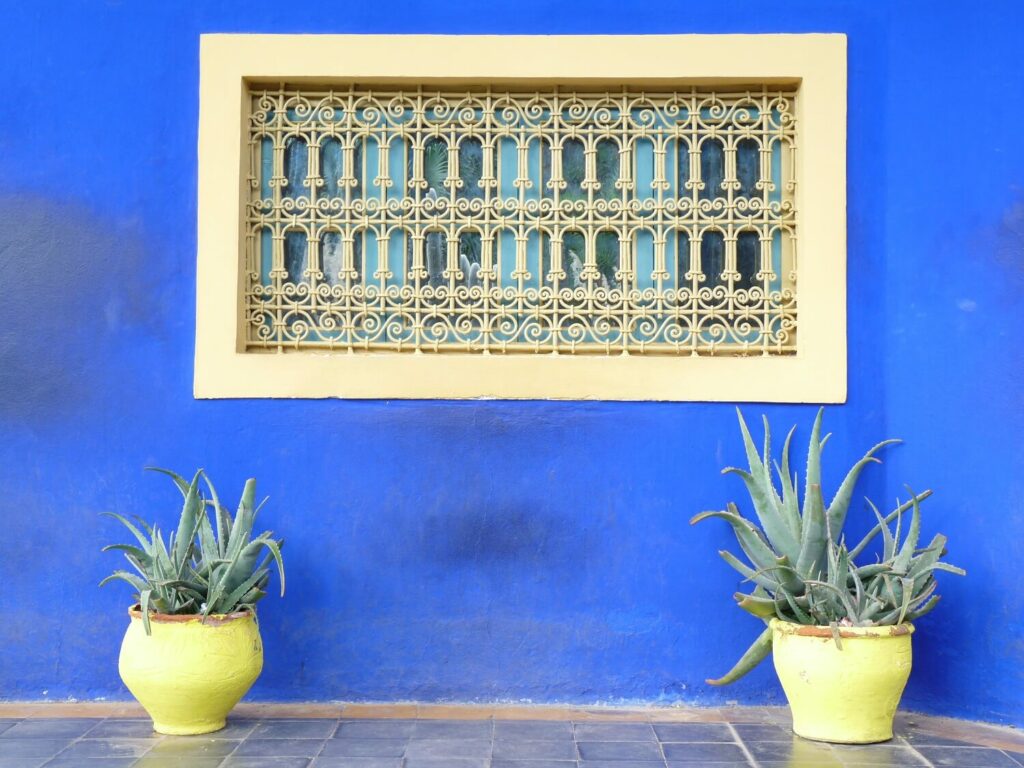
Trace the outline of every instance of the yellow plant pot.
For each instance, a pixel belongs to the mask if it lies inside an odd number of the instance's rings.
[[[257,679],[262,669],[263,659],[262,643],[254,614],[249,611],[208,617],[204,623],[200,616],[150,615],[152,635],[146,634],[138,606],[129,611],[131,621],[123,639],[119,661],[119,672],[124,683],[153,719],[154,729],[163,734],[190,735],[212,732],[224,728],[226,716]]]
[[[893,719],[911,670],[912,656],[911,643],[912,625],[840,628],[842,649],[837,646],[829,627],[804,626],[776,620],[771,621],[774,665],[791,707],[794,733],[807,739],[850,744],[874,743],[889,740],[893,735]]]

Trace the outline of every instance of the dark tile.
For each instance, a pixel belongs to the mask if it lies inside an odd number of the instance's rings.
[[[1017,763],[1021,766],[1024,766],[1024,753],[1019,753],[1008,750],[1004,750],[1005,754],[1006,754]]]
[[[746,762],[746,756],[740,746],[734,743],[691,743],[663,743],[662,746],[666,759],[671,762],[680,763],[697,763],[704,764],[718,762]]]
[[[244,739],[250,735],[260,721],[252,719],[235,719],[229,718],[225,728],[206,735],[221,739]]]
[[[412,739],[490,739],[493,734],[493,720],[472,721],[420,720],[415,723]]]
[[[49,758],[22,758],[12,757],[10,758],[0,757],[0,768],[39,768],[49,761]]]
[[[132,764],[132,768],[219,768],[222,762],[223,757],[201,757],[191,756],[187,758],[163,756],[154,756],[150,753],[144,756]]]
[[[733,726],[741,740],[762,742],[779,741],[790,742],[794,737],[793,732],[789,729],[776,725],[768,724],[740,723]]]
[[[252,733],[250,738],[282,738],[311,739],[328,738],[332,736],[337,727],[337,721],[325,719],[303,719],[301,720],[269,720],[258,723]]]
[[[827,760],[833,756],[833,752],[826,744],[804,740],[790,735],[789,741],[745,741],[744,743],[749,752],[758,761],[788,761]]]
[[[113,739],[124,738],[158,738],[162,736],[154,731],[152,721],[148,719],[110,719],[99,722],[95,726],[85,733],[84,738],[90,739],[101,738]]]
[[[573,723],[566,721],[532,721],[494,720],[494,736],[495,740],[513,739],[536,740],[572,740],[574,736]]]
[[[578,745],[581,758],[585,760],[662,760],[661,750],[657,742],[633,741],[580,741]]]
[[[412,735],[415,724],[414,720],[368,720],[344,721],[340,723],[334,735],[335,738],[369,738],[373,739],[384,738],[407,739]]]
[[[115,757],[85,758],[61,755],[43,764],[45,768],[132,768],[136,765],[137,759],[133,757]]]
[[[510,740],[505,739],[501,740],[495,739],[493,747],[493,758],[498,759],[527,760],[553,759],[560,760],[575,760],[577,756],[575,743],[570,740],[551,741],[523,740],[518,739]]]
[[[665,762],[662,760],[654,761],[638,760],[585,760],[579,763],[580,768],[665,768]]]
[[[663,742],[733,742],[735,739],[728,725],[723,723],[660,723],[652,725],[658,739]]]
[[[33,718],[23,720],[0,734],[0,739],[15,738],[73,739],[81,736],[101,722],[101,719],[89,718]]]
[[[148,752],[157,742],[155,739],[91,739],[74,742],[59,754],[62,759],[72,757],[80,759],[93,758],[114,758],[118,757],[131,758],[137,758]]]
[[[371,739],[347,738],[328,740],[321,755],[332,757],[370,757],[401,758],[405,753],[407,743],[406,739],[387,739],[381,738]]]
[[[917,750],[936,768],[1018,768],[1019,763],[1006,754],[999,750],[981,747],[918,746]]]
[[[0,734],[12,727],[20,721],[12,719],[10,720],[0,720]]]
[[[776,761],[758,762],[758,768],[849,768],[849,766],[840,762],[833,756],[823,760],[798,760]]]
[[[488,768],[489,760],[485,758],[414,758],[412,759],[406,759],[404,764],[405,768]]]
[[[403,758],[356,757],[328,757],[322,756],[315,759],[312,764],[313,768],[402,768]]]
[[[438,739],[420,740],[415,738],[407,743],[405,758],[426,759],[459,758],[490,758],[492,743],[489,739]]]
[[[310,764],[310,759],[302,757],[277,757],[255,756],[243,756],[239,757],[231,756],[223,762],[221,768],[307,768]]]
[[[899,736],[912,746],[951,746],[970,747],[979,746],[970,742],[959,739],[954,739],[927,733],[916,730],[907,730]]]
[[[319,753],[324,743],[324,739],[263,739],[249,738],[242,742],[231,756],[234,757],[299,757],[312,758]]]
[[[71,741],[67,739],[24,739],[0,738],[0,758],[19,758],[52,757],[67,747]]]
[[[876,745],[833,745],[832,749],[841,764],[854,766],[880,766],[898,768],[923,766],[925,764],[916,753],[908,747],[900,745],[880,744]]]
[[[493,759],[491,763],[491,768],[577,768],[577,762],[574,760],[570,761],[558,760],[515,760]],[[663,764],[657,763],[658,768],[663,768]]]
[[[188,757],[217,757],[222,758],[232,754],[241,743],[239,740],[231,740],[198,736],[189,737],[171,736],[156,743],[147,755],[152,756],[171,758]]]
[[[587,722],[583,723],[577,722],[575,726],[575,736],[578,741],[652,741],[656,738],[652,725],[645,723],[593,723]]]

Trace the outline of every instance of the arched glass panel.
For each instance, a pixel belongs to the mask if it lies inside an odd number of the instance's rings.
[[[701,178],[703,185],[700,195],[700,199],[714,199],[725,196],[725,192],[722,186],[725,177],[724,160],[724,147],[718,139],[708,139],[701,145]]]
[[[725,243],[723,233],[716,231],[709,231],[704,233],[701,242],[701,265],[703,274],[705,278],[701,287],[716,287],[724,283],[723,273],[725,269]]]

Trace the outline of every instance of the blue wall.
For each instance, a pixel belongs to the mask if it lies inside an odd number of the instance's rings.
[[[758,629],[729,602],[737,579],[713,553],[730,539],[722,526],[688,527],[690,514],[740,496],[741,488],[717,470],[742,458],[730,404],[195,401],[192,397],[198,34],[211,31],[576,33],[842,31],[849,34],[849,402],[827,413],[830,482],[875,439],[895,434],[909,440],[869,473],[863,490],[884,502],[906,483],[938,490],[927,506],[927,529],[950,535],[952,560],[970,569],[969,579],[945,578],[940,609],[921,623],[907,705],[924,710],[1024,725],[1024,515],[1021,309],[1024,286],[1024,80],[1019,34],[1024,14],[1017,3],[736,2],[651,0],[626,13],[618,2],[444,3],[287,3],[250,0],[244,3],[7,3],[0,34],[0,373],[0,698],[125,698],[115,663],[128,596],[118,588],[95,588],[118,558],[97,551],[120,532],[99,510],[131,511],[171,524],[177,495],[164,480],[140,472],[144,464],[208,469],[224,493],[234,495],[250,472],[272,498],[264,523],[286,535],[289,594],[260,608],[269,663],[252,696],[272,700],[311,699],[715,703],[783,701],[769,666],[723,692],[703,685],[704,677],[723,672]],[[756,406],[780,427],[811,419],[814,407]]]

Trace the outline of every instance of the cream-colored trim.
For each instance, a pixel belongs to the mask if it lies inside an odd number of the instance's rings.
[[[196,347],[194,390],[196,397],[505,398],[818,402],[843,402],[846,397],[846,37],[838,34],[803,35],[542,36],[203,35],[201,40]],[[341,353],[314,352],[264,353],[242,351],[241,311],[244,239],[241,235],[246,176],[243,170],[247,82],[376,82],[612,85],[798,83],[799,152],[796,179],[799,331],[796,356],[717,357]]]

